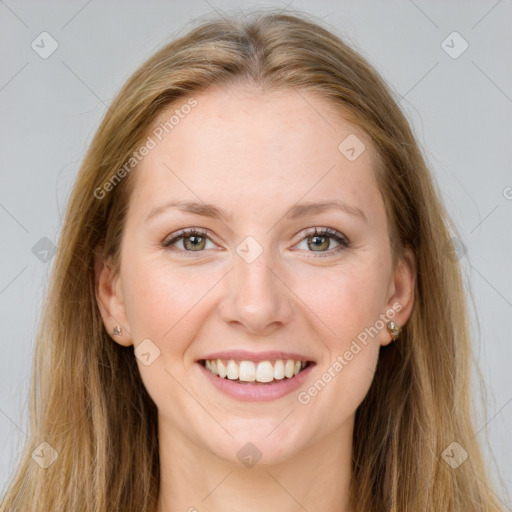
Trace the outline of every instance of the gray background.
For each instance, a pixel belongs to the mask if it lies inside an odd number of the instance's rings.
[[[222,0],[191,0],[176,5],[170,2],[103,2],[99,0],[38,3],[0,0],[0,131],[2,262],[0,267],[1,343],[0,372],[0,488],[8,481],[26,434],[26,405],[34,338],[52,260],[50,241],[57,242],[65,206],[75,176],[86,149],[110,101],[130,74],[160,45],[184,32],[190,19],[215,10],[228,11],[239,4]],[[495,479],[499,470],[504,480],[500,494],[512,491],[512,345],[511,341],[512,293],[511,243],[512,205],[511,145],[512,137],[511,0],[469,2],[399,1],[390,2],[310,1],[287,4],[319,16],[368,58],[402,98],[400,102],[412,124],[468,251],[459,252],[467,284],[473,291],[475,302],[472,321],[476,357],[488,386],[487,417],[480,413],[476,420],[479,438],[484,442],[486,429],[497,462],[485,451]],[[30,45],[45,30],[59,43],[56,51],[44,60]],[[457,59],[449,56],[441,45],[454,30],[470,45]],[[254,6],[286,6],[285,2],[251,2],[243,5],[245,9]],[[453,52],[461,49],[462,40],[446,40]]]

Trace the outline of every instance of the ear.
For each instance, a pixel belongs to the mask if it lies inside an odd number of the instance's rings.
[[[416,283],[416,261],[414,253],[410,246],[406,245],[403,253],[397,263],[393,278],[390,284],[388,294],[387,311],[392,313],[394,310],[394,315],[387,315],[389,319],[394,321],[402,328],[409,319],[413,309]],[[391,335],[387,335],[381,345],[388,345],[392,340]]]
[[[133,344],[128,323],[126,317],[125,305],[119,277],[119,271],[114,269],[110,261],[106,261],[103,257],[102,248],[98,247],[95,252],[95,290],[97,303],[107,332],[116,342],[123,346],[129,346]],[[113,328],[120,325],[122,332],[120,335],[113,335]]]

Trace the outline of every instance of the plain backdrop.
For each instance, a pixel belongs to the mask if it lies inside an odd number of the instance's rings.
[[[472,288],[476,305],[471,314],[476,358],[488,388],[487,415],[476,418],[479,439],[484,443],[486,432],[496,460],[485,450],[494,478],[500,471],[505,489],[512,495],[512,270],[511,266],[512,200],[511,150],[512,134],[512,0],[466,2],[407,1],[295,1],[289,2],[247,2],[242,8],[271,6],[304,10],[323,19],[327,26],[364,54],[402,98],[400,103],[414,130],[461,235],[459,255],[468,289]],[[52,244],[57,243],[66,202],[84,153],[112,98],[138,65],[164,43],[185,32],[191,19],[215,11],[229,12],[240,4],[223,0],[190,0],[178,3],[159,1],[99,1],[35,2],[0,0],[0,164],[1,168],[0,217],[2,237],[2,263],[0,267],[1,342],[0,373],[0,490],[13,471],[27,432],[27,399],[34,339],[52,263]],[[58,45],[52,55],[44,55]],[[512,510],[508,497],[506,510]]]

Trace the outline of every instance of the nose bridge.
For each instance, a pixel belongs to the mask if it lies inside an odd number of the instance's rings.
[[[291,314],[290,297],[286,287],[275,275],[279,275],[279,270],[276,266],[276,260],[269,250],[264,250],[261,246],[257,247],[254,241],[247,240],[237,247],[237,254],[234,253],[233,270],[228,277],[229,294],[223,311],[225,321],[243,324],[250,331],[262,331],[272,324],[288,322]]]

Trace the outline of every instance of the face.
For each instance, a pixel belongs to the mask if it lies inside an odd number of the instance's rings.
[[[385,322],[392,319],[403,326],[412,309],[413,265],[407,251],[403,262],[394,269],[384,204],[375,180],[376,155],[365,133],[345,121],[321,98],[307,91],[282,90],[264,93],[248,88],[212,88],[195,98],[197,103],[161,141],[152,133],[156,145],[133,172],[135,180],[123,235],[119,273],[101,270],[100,293],[105,324],[110,333],[116,324],[124,326],[124,334],[114,339],[122,345],[134,345],[141,377],[159,412],[159,424],[204,452],[237,463],[237,453],[249,440],[261,452],[263,464],[286,460],[348,428],[372,381],[380,347],[392,341]],[[225,365],[227,377],[213,374]],[[166,112],[159,121],[168,119],[173,112]],[[312,207],[330,202],[332,207]],[[295,377],[290,374],[306,365]]]

